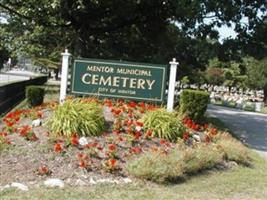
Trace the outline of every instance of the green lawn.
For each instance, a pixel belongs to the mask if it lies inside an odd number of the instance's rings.
[[[254,159],[254,166],[250,168],[246,167],[238,167],[225,171],[208,171],[188,179],[184,182],[172,185],[166,185],[146,184],[141,182],[124,185],[101,185],[86,187],[66,187],[63,189],[48,189],[44,188],[40,189],[31,189],[27,192],[24,192],[12,189],[5,190],[0,193],[1,200],[14,199],[24,200],[33,199],[55,199],[59,200],[76,199],[74,200],[85,199],[130,199],[134,200],[141,199],[147,200],[148,199],[166,200],[173,199],[201,199],[205,200],[210,199],[235,199],[239,200],[246,199],[267,199],[267,162],[261,158],[255,153],[252,152]]]

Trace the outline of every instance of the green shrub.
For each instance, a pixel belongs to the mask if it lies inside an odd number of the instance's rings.
[[[135,159],[131,160],[126,163],[126,171],[130,174],[136,177],[160,183],[174,181],[180,178],[184,178],[186,174],[187,175],[195,173],[202,170],[209,169],[221,163],[223,159],[223,153],[221,152],[213,145],[200,144],[200,145],[194,148],[187,147],[181,148],[179,151],[177,148],[172,150],[169,154],[164,154],[160,152],[156,152],[150,151],[146,152]]]
[[[158,137],[170,140],[171,141],[176,141],[178,137],[182,137],[183,133],[185,132],[185,128],[184,126],[174,113],[167,112],[165,109],[159,109],[152,111],[148,112],[143,116],[142,120],[144,123],[144,127],[146,130],[150,130],[152,131],[152,135]]]
[[[188,174],[192,174],[202,170],[209,169],[217,165],[222,162],[223,158],[223,153],[217,149],[214,145],[199,144],[199,145],[194,148],[186,148],[183,152],[184,171]]]
[[[101,105],[97,103],[93,102],[82,102],[76,99],[77,100],[68,100],[62,105],[58,106],[51,118],[47,122],[46,124],[56,136],[61,136],[61,135],[69,137],[73,134],[76,133],[81,136],[98,136],[103,132],[104,128],[104,122],[103,109]]]
[[[44,95],[44,89],[39,86],[30,86],[26,87],[26,96],[27,102],[31,107],[41,105],[43,103]]]
[[[180,113],[187,116],[193,120],[197,122],[199,122],[202,120],[203,120],[205,112],[206,112],[208,103],[209,101],[209,94],[208,92],[193,90],[185,90],[181,93],[180,100],[180,110],[179,108]]]
[[[255,106],[256,108],[255,104],[251,103],[252,102],[248,102],[244,104],[246,105],[243,106],[243,110],[247,111],[251,111],[254,112],[255,110]]]
[[[224,158],[229,161],[234,161],[240,164],[247,165],[249,165],[250,164],[252,159],[250,158],[248,149],[240,142],[235,139],[227,133],[222,133],[224,134],[218,134],[215,139],[216,144],[217,144],[219,149],[224,153]]]
[[[149,151],[139,156],[139,157],[134,160],[128,161],[125,168],[127,172],[136,177],[156,182],[161,183],[176,179],[183,176],[183,170],[181,154],[176,151],[177,152],[173,152],[170,154],[166,155],[159,152],[155,152]]]

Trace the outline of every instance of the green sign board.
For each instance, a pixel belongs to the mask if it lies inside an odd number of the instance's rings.
[[[73,66],[71,82],[71,93],[75,94],[99,96],[128,99],[143,100],[149,101],[162,102],[164,99],[166,85],[166,70],[167,66],[161,65],[116,61],[83,59],[76,59]]]

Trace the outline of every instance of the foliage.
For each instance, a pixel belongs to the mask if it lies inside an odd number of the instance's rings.
[[[223,69],[214,67],[210,68],[206,68],[208,69],[205,71],[205,77],[208,83],[215,85],[219,85],[223,83],[224,79],[224,74]]]
[[[234,161],[241,164],[247,165],[251,164],[252,159],[251,158],[249,155],[249,152],[247,148],[240,142],[233,138],[227,133],[222,133],[224,134],[219,134],[216,136],[215,137],[215,142],[218,146],[219,150],[223,152],[225,159],[229,161]]]
[[[150,151],[152,152],[147,152],[141,155],[137,158],[135,160],[129,161],[126,165],[126,170],[132,175],[142,179],[145,179],[160,183],[175,179],[180,178],[183,176],[183,168],[182,164],[183,164],[181,156],[178,152],[174,152],[170,154],[166,155],[161,152],[156,152]]]
[[[256,89],[260,89],[264,90],[264,102],[267,103],[267,66],[266,68],[267,62],[267,58],[261,60],[257,60],[253,58],[249,57],[245,58],[244,57],[243,61],[247,69],[247,75],[248,77],[247,81],[247,85],[251,88]]]
[[[180,178],[182,178],[186,175],[194,173],[203,170],[211,168],[221,163],[223,157],[221,152],[217,150],[215,146],[209,145],[200,145],[195,148],[185,148],[180,150],[174,149],[169,153],[165,154],[160,151],[149,151],[143,154],[134,160],[130,161],[126,164],[126,169],[130,174],[139,178],[161,183],[163,182],[174,181]]]
[[[148,112],[143,116],[142,120],[144,123],[144,129],[152,131],[152,136],[154,136],[170,140],[171,141],[176,141],[179,137],[181,138],[183,133],[185,132],[185,128],[178,118],[176,117],[174,113],[167,112],[165,109],[159,109],[152,111]]]
[[[26,89],[26,96],[27,102],[30,106],[34,107],[32,106],[37,106],[42,104],[43,102],[45,91],[44,93],[44,88],[43,88],[39,86],[28,86]]]
[[[182,94],[181,92],[180,103],[180,110],[179,108],[180,113],[187,116],[193,120],[198,122],[202,120],[206,111],[209,100],[209,93],[201,91],[193,90],[183,90]]]
[[[101,134],[104,129],[104,121],[103,110],[101,106],[97,103],[91,102],[87,103],[79,100],[68,100],[62,105],[58,106],[54,112],[53,116],[47,121],[46,126],[51,130],[54,135],[59,136],[63,135],[64,136],[70,137],[75,133],[81,136],[96,136]]]
[[[259,10],[264,11],[265,0],[253,2],[248,0],[231,2],[195,1],[177,0],[143,1],[88,1],[56,0],[52,1],[44,0],[29,0],[25,2],[14,0],[2,0],[0,4],[0,14],[4,15],[7,20],[7,24],[3,25],[5,34],[5,42],[12,54],[27,54],[35,60],[48,59],[53,63],[59,62],[59,53],[67,46],[75,56],[134,60],[167,63],[171,57],[177,56],[182,66],[204,67],[207,61],[217,53],[217,49],[221,46],[218,41],[219,34],[215,28],[224,25],[230,26],[234,23],[235,30],[240,38],[246,41],[249,35],[254,29],[261,30],[262,19],[257,16]],[[225,45],[219,53],[229,52],[229,54],[234,55],[231,49],[236,49],[237,44],[230,44],[231,48]],[[247,26],[243,26],[242,17],[246,17],[250,19]],[[211,19],[209,23],[204,23],[207,18]],[[255,35],[259,35],[260,31]]]
[[[184,164],[185,172],[189,174],[196,173],[202,170],[211,168],[222,162],[223,158],[222,152],[221,152],[213,145],[200,144],[193,148],[186,148],[183,153],[183,160]]]

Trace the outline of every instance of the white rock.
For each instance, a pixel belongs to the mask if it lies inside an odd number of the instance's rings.
[[[97,184],[97,183],[91,176],[89,183],[95,185],[93,184]]]
[[[97,180],[97,183],[114,183],[119,184],[119,181],[114,179],[115,180],[107,178],[105,179],[101,179]]]
[[[4,191],[2,190],[6,189],[10,188],[10,185],[8,184],[4,186],[0,186],[0,191]]]
[[[194,133],[193,137],[196,141],[200,142],[201,140],[200,136],[195,134]]]
[[[142,127],[140,126],[136,126],[135,130],[136,128],[136,131],[141,131],[142,129]]]
[[[44,180],[44,185],[48,187],[58,187],[63,188],[64,186],[64,182],[62,180],[58,179],[49,179],[45,181]]]
[[[129,178],[123,178],[124,183],[131,183],[133,181]]]
[[[23,191],[28,191],[28,189],[29,191],[28,186],[25,185],[17,182],[13,182],[13,184],[12,182],[10,186],[13,187],[17,188]]]
[[[84,180],[78,179],[75,183],[75,185],[80,186],[86,186],[87,185],[86,182],[82,181]]]
[[[43,125],[42,124],[42,123],[41,119],[35,119],[37,120],[33,120],[32,123],[32,127],[35,127]]]
[[[85,137],[81,137],[78,142],[79,142],[80,145],[84,146],[88,144],[88,142],[86,138]]]

